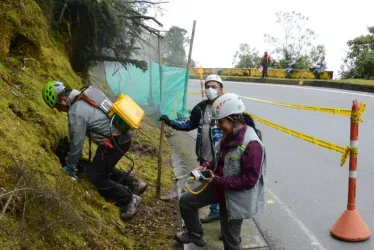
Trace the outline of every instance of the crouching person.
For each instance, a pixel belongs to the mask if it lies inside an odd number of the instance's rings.
[[[199,208],[219,202],[220,208],[220,217],[221,231],[224,248],[228,250],[232,250],[241,249],[241,228],[243,220],[252,217],[265,209],[265,191],[264,191],[266,175],[265,160],[265,149],[262,142],[260,131],[256,129],[254,122],[250,116],[244,113],[245,107],[242,101],[236,94],[229,93],[219,96],[212,105],[212,116],[218,123],[223,132],[223,136],[218,146],[217,155],[217,160],[204,163],[203,167],[197,168],[201,170],[210,170],[211,178],[206,181],[210,185],[197,195],[187,192],[180,197],[179,203],[181,215],[185,223],[187,230],[178,233],[174,236],[176,241],[183,244],[192,243],[201,247],[205,246],[206,242],[204,235],[202,226],[199,220],[198,211]],[[203,188],[200,185],[197,190]]]
[[[97,107],[87,98],[82,98],[82,93],[74,89],[67,89],[62,82],[52,81],[47,83],[43,89],[43,98],[47,105],[60,111],[68,113],[70,141],[69,150],[66,160],[66,165],[64,168],[71,177],[75,178],[76,168],[81,155],[86,135],[94,142],[98,145],[97,150],[92,163],[87,169],[88,180],[97,187],[99,192],[104,198],[112,201],[121,208],[121,218],[125,220],[131,219],[135,215],[142,200],[140,196],[146,189],[148,185],[114,167],[129,149],[131,144],[131,137],[135,134],[122,132],[113,123],[111,126],[110,117]],[[101,91],[93,87],[91,93],[93,100],[104,94]]]

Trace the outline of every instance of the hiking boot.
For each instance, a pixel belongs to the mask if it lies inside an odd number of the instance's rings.
[[[142,197],[133,194],[132,197],[132,198],[128,205],[121,210],[121,218],[124,220],[128,220],[133,218],[138,211],[138,207],[140,204],[142,200]]]
[[[218,216],[209,214],[209,215],[204,218],[202,218],[201,217],[200,222],[204,224],[204,223],[208,223],[213,221],[221,219],[220,218],[219,214]]]
[[[186,231],[182,231],[175,234],[174,239],[178,242],[182,244],[185,244],[194,243],[196,246],[203,247],[206,245],[206,241],[204,236],[202,235],[204,234],[199,234]]]
[[[140,181],[137,181],[133,183],[132,188],[132,193],[136,195],[140,195],[144,193],[148,186],[149,185],[145,183]]]

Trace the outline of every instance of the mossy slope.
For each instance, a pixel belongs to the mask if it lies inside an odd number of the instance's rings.
[[[50,109],[42,102],[41,89],[46,81],[55,79],[63,81],[71,87],[80,88],[83,82],[72,70],[63,41],[56,39],[46,16],[34,0],[8,0],[0,2],[0,18],[3,22],[0,26],[0,139],[0,203],[2,208],[6,207],[4,214],[0,208],[0,249],[14,248],[35,249],[137,249],[170,249],[169,232],[174,226],[173,216],[174,204],[164,203],[154,198],[157,172],[157,154],[159,129],[148,121],[144,122],[135,139],[133,149],[129,155],[135,159],[135,172],[138,178],[152,184],[147,192],[140,212],[133,220],[124,223],[119,218],[119,209],[103,199],[83,175],[81,180],[74,182],[64,173],[54,152],[60,139],[68,134],[66,114]],[[172,171],[169,166],[170,158],[170,148],[165,140],[162,192],[167,192],[171,188]],[[129,169],[129,162],[124,159],[118,165],[124,169]],[[88,151],[87,142],[83,156],[87,159]],[[29,188],[21,191],[16,189]]]

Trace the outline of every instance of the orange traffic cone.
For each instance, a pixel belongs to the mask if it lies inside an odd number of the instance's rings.
[[[370,237],[371,233],[369,228],[362,218],[357,210],[345,210],[332,227],[331,230],[331,234],[335,237],[341,240],[348,241],[364,241]]]
[[[371,235],[370,229],[364,221],[359,213],[356,209],[356,190],[357,164],[358,142],[358,124],[360,119],[358,111],[359,107],[358,101],[354,100],[352,108],[351,118],[350,143],[349,173],[349,179],[348,202],[347,208],[334,224],[331,229],[331,234],[335,237],[341,240],[348,241],[363,241],[369,238]]]

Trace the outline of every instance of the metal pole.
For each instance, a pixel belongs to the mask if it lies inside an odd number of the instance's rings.
[[[159,59],[159,70],[160,86],[160,105],[161,107],[162,95],[162,63],[161,65],[162,61],[161,53],[160,36],[160,32],[158,32],[158,43]]]
[[[151,46],[149,46],[149,68],[150,84],[149,93],[151,101],[152,99],[152,61],[151,50]],[[149,40],[149,44],[151,44],[151,38],[147,39]]]
[[[188,60],[186,69],[187,69],[186,77],[185,82],[185,89],[183,101],[183,107],[186,107],[187,103],[187,96],[188,84],[189,80],[187,76],[189,75],[189,69],[191,61],[193,45],[194,37],[195,34],[196,20],[194,20],[193,23],[192,35],[191,38],[189,52]]]

